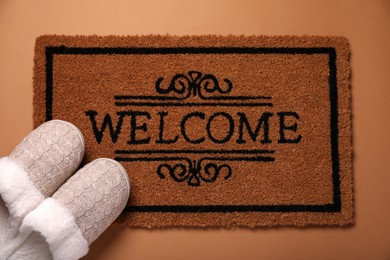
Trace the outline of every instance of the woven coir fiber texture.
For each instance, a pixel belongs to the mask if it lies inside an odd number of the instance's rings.
[[[353,222],[351,143],[351,126],[349,45],[347,39],[340,37],[191,36],[183,37],[161,36],[108,37],[88,36],[42,36],[36,41],[34,77],[34,127],[50,119],[60,119],[72,122],[83,132],[86,142],[86,162],[101,157],[113,158],[122,163],[129,175],[132,189],[129,202],[120,219],[130,226],[151,228],[177,226],[210,227],[253,227],[275,225],[345,225]]]

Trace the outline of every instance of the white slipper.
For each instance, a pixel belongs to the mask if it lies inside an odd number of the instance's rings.
[[[124,168],[117,162],[111,159],[101,158],[94,161],[86,165],[76,173],[50,198],[45,199],[36,209],[27,214],[23,221],[20,231],[20,236],[25,237],[32,235],[30,234],[38,233],[44,238],[53,259],[78,259],[87,254],[90,245],[119,215],[126,205],[129,197],[130,187],[128,176]],[[27,241],[9,259],[21,259],[18,256],[26,255],[26,248],[31,247],[25,244],[32,243]]]
[[[84,155],[84,140],[82,135],[78,129],[70,123],[58,120],[54,120],[45,123],[30,133],[12,152],[9,157],[4,157],[0,159],[0,259],[4,259],[13,251],[15,246],[14,239],[17,234],[23,219],[29,212],[35,208],[47,197],[52,195],[77,169]]]

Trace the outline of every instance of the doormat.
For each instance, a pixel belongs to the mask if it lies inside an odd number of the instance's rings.
[[[100,157],[109,157],[121,162],[129,174],[132,189],[130,199],[119,221],[134,227],[152,228],[171,227],[253,227],[280,225],[345,225],[353,223],[353,206],[349,46],[347,39],[342,37],[296,36],[283,37],[251,36],[187,36],[183,37],[169,36],[42,36],[36,40],[34,76],[34,127],[52,119],[62,119],[75,124],[86,137],[86,153],[84,163]]]

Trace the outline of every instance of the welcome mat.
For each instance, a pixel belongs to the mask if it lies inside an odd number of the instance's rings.
[[[101,157],[109,157],[121,162],[128,172],[132,186],[130,200],[120,219],[130,226],[151,228],[177,226],[210,227],[251,227],[275,225],[345,225],[353,222],[351,143],[351,114],[349,81],[350,73],[348,41],[342,37],[188,36],[184,37],[160,36],[105,37],[91,36],[42,36],[37,39],[35,51],[34,84],[34,127],[52,119],[60,119],[72,122],[83,132],[86,142],[86,162]]]

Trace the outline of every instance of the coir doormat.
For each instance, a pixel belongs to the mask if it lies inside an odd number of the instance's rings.
[[[42,36],[36,41],[34,79],[34,127],[50,119],[61,119],[71,122],[80,128],[86,139],[86,162],[99,157],[111,157],[122,163],[130,176],[132,187],[130,200],[121,218],[130,226],[153,228],[175,226],[218,227],[251,227],[275,225],[345,225],[353,222],[351,147],[351,114],[349,80],[350,73],[348,41],[342,37],[281,37],[191,36],[183,37],[161,36],[108,37],[88,36]]]

